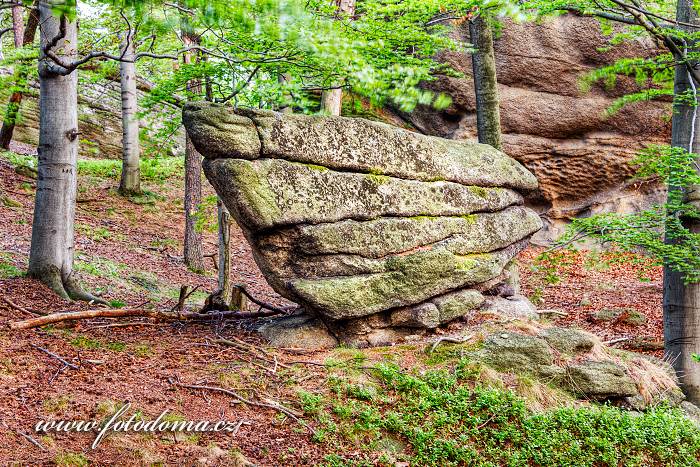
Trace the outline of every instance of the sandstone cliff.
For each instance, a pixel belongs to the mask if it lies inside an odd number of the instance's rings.
[[[652,42],[639,40],[614,46],[609,45],[610,37],[603,34],[596,20],[566,15],[538,24],[506,24],[495,44],[501,106],[504,151],[524,164],[539,179],[539,192],[528,199],[529,204],[546,215],[550,229],[542,232],[547,238],[553,236],[566,218],[604,211],[628,211],[652,204],[663,198],[663,189],[655,184],[629,182],[635,170],[627,163],[646,144],[670,142],[670,104],[663,102],[643,102],[626,107],[609,118],[604,112],[616,98],[639,89],[633,79],[621,79],[612,90],[596,84],[588,93],[580,90],[581,77],[595,69],[625,57],[649,56],[656,51]],[[457,139],[476,139],[476,117],[470,54],[448,52],[443,58],[465,76],[461,78],[443,77],[429,86],[452,95],[453,105],[444,112],[423,108],[402,117],[424,133]],[[464,28],[454,32],[462,41],[469,42],[468,30]]]
[[[122,133],[120,87],[119,82],[102,80],[97,83],[81,79],[78,98],[78,112],[80,137],[79,156],[84,157],[94,157],[114,159],[121,159]],[[14,140],[34,147],[38,145],[39,133],[38,129],[39,113],[38,104],[39,94],[38,83],[34,83],[23,99],[18,124],[13,135]],[[149,152],[154,156],[169,156],[182,154],[184,150],[184,131],[180,130],[168,138],[169,145],[154,145],[150,148],[148,143],[163,125],[158,120],[163,116],[149,115],[141,118],[142,140],[142,152]],[[0,90],[0,112],[4,113],[10,92],[8,88]],[[166,112],[176,117],[179,116],[180,110],[174,107],[168,107]],[[4,78],[10,71],[5,68],[0,68],[0,77]],[[145,93],[139,89],[139,98],[144,97]]]

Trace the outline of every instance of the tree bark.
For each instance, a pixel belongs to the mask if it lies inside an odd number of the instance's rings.
[[[202,200],[201,167],[201,157],[194,147],[188,135],[186,133],[185,156],[185,188],[184,199],[185,221],[184,256],[185,264],[194,271],[205,271],[201,234],[197,231],[196,224],[199,207]],[[198,37],[192,33],[188,20],[183,17],[182,24],[182,38],[186,47],[198,43]],[[188,83],[188,91],[197,94],[201,94],[201,83],[193,80]],[[183,60],[185,64],[190,64],[193,56],[189,53],[184,53]]]
[[[120,62],[121,99],[122,103],[122,139],[123,143],[122,154],[122,170],[119,191],[122,195],[128,195],[140,193],[140,170],[139,166],[140,160],[139,129],[136,74],[135,55],[134,35],[132,30],[125,34],[122,49],[123,61]]]
[[[22,11],[22,6],[13,6],[11,10],[12,19],[13,25],[13,30],[14,42],[15,48],[20,48],[23,46],[24,26]]]
[[[10,97],[0,131],[0,147],[4,149],[9,149],[17,119],[23,95],[22,91],[14,91]],[[24,47],[33,44],[39,20],[39,14],[36,7],[37,3],[36,1],[28,16],[26,26],[23,30],[22,45]],[[21,66],[17,72],[17,77],[16,84],[22,88],[26,87],[29,71],[26,66]]]
[[[224,303],[230,304],[232,296],[231,272],[230,237],[231,216],[221,199],[217,197],[218,231],[218,288],[221,293],[221,297]]]
[[[321,98],[321,112],[328,115],[333,115],[337,116],[341,115],[342,107],[342,89],[335,89],[323,90]],[[337,16],[340,17],[345,16],[352,17],[355,12],[355,8],[356,0],[336,0],[337,8]]]
[[[40,36],[42,45],[38,65],[40,88],[40,110],[38,160],[38,174],[28,275],[44,283],[63,298],[85,298],[73,278],[74,236],[74,220],[77,183],[78,118],[77,113],[77,71],[64,76],[51,71],[52,62],[43,52],[43,48],[59,35],[60,19],[52,14],[53,0],[40,2],[39,13],[42,26]],[[65,34],[53,49],[57,55],[71,61],[77,54],[77,24],[75,20],[65,19]]]
[[[691,402],[700,404],[700,363],[693,361],[692,354],[700,354],[700,284],[694,283],[686,284],[683,274],[673,271],[666,267],[664,271],[664,339],[666,356],[673,365],[678,375],[682,388]],[[700,153],[700,110],[697,106],[685,104],[684,101],[675,105],[672,124],[672,146],[683,148],[694,153]],[[681,95],[687,91],[694,92],[699,83],[693,83],[686,67],[682,63],[677,65],[674,86],[675,95]],[[669,200],[674,196],[682,196],[685,202],[700,207],[700,187],[681,187],[669,186]],[[679,0],[677,6],[677,18],[679,22],[699,24],[698,16],[694,9],[692,0]],[[700,234],[700,222],[692,218],[683,218],[682,222],[684,227],[693,233]],[[667,235],[666,242],[675,242]],[[678,26],[684,30],[688,27]],[[695,49],[695,44],[690,45]]]
[[[480,15],[470,21],[469,26],[471,41],[477,50],[472,55],[473,70],[476,100],[478,139],[480,143],[488,144],[501,150],[501,133],[499,103],[496,68],[492,32],[487,19]]]

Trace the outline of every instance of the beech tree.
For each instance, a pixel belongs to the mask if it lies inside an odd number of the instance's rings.
[[[14,83],[9,101],[6,107],[5,114],[0,131],[0,147],[4,149],[8,149],[10,144],[19,113],[23,95],[26,91],[27,81],[30,74],[30,66],[26,63],[26,59],[23,55],[15,66],[15,78]],[[28,10],[26,26],[22,30],[22,39],[19,48],[26,49],[33,45],[39,20],[39,16],[37,7],[38,1],[35,1],[32,7]],[[22,19],[14,13],[17,7],[13,5],[12,9],[13,13],[12,17],[13,23],[12,29],[14,33],[15,46],[18,42],[19,29],[16,22]]]
[[[492,32],[488,17],[484,17],[484,13],[479,12],[469,22],[469,27],[471,42],[475,48],[472,59],[476,104],[478,139],[480,143],[488,144],[501,150],[501,137],[500,114],[497,81],[496,65]]]
[[[342,105],[342,87],[338,86],[333,88],[322,91],[321,102],[321,112],[331,115],[341,115]],[[336,0],[337,10],[337,15],[340,17],[344,17],[351,19],[355,12],[355,0]]]
[[[202,200],[202,172],[201,157],[186,133],[185,156],[185,181],[184,200],[185,220],[184,243],[184,261],[189,268],[195,271],[204,271],[204,260],[201,234],[196,227],[198,211]],[[189,18],[189,12],[182,12],[181,17],[181,38],[185,47],[189,47],[200,44],[200,40]],[[193,78],[187,82],[187,90],[190,95],[200,95],[202,90],[201,79]],[[183,63],[190,66],[193,62],[193,53],[187,51],[183,56]],[[195,60],[199,60],[199,53],[197,53]]]
[[[59,295],[65,298],[92,300],[96,298],[82,291],[75,280],[73,272],[74,242],[74,220],[77,185],[78,120],[77,109],[77,23],[75,15],[66,10],[55,15],[53,10],[65,6],[58,0],[48,0],[39,2],[40,38],[39,73],[40,91],[40,112],[38,158],[38,175],[28,274],[46,284]]]
[[[681,376],[684,390],[692,402],[700,402],[700,374],[694,356],[700,354],[700,285],[698,279],[666,265],[664,271],[664,337],[666,354],[672,359],[674,367]],[[677,63],[674,85],[676,95],[684,95],[690,91],[693,101],[681,101],[675,107],[672,125],[672,146],[681,148],[694,155],[700,154],[700,141],[696,135],[700,129],[700,122],[697,116],[698,97],[697,88],[700,84],[697,73],[690,73],[688,65],[694,70],[697,63],[697,57],[678,57],[678,59],[691,59],[685,63]],[[700,183],[689,185],[669,185],[669,205],[676,205],[680,202],[686,204],[690,209],[673,210],[670,214],[677,218],[685,232],[692,234],[700,234]],[[680,23],[677,28],[692,35],[683,46],[684,53],[688,49],[696,52],[696,40],[693,36],[700,28],[700,20],[692,0],[678,0],[676,20]],[[675,222],[669,222],[667,228],[671,233],[665,240],[671,245],[684,243],[682,236],[677,236],[672,233],[676,227]],[[694,166],[699,174],[700,156],[695,156]]]
[[[141,192],[140,183],[140,155],[139,132],[138,99],[136,81],[136,32],[129,28],[123,35],[120,69],[121,100],[122,116],[122,169],[119,190],[121,194],[126,195],[137,194]]]

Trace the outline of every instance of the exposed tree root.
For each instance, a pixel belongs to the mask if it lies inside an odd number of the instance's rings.
[[[85,291],[78,285],[74,278],[73,274],[70,274],[63,283],[65,290],[69,296],[72,300],[89,302],[107,305],[110,303]]]
[[[61,272],[56,266],[49,266],[36,271],[29,270],[28,276],[42,282],[60,297],[66,300],[84,301],[89,302],[108,305],[108,302],[102,299],[84,291],[77,282],[72,273],[63,279]]]

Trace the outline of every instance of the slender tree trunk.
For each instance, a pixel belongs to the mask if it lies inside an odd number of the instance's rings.
[[[80,290],[73,277],[74,239],[74,220],[77,185],[78,118],[77,113],[77,71],[63,76],[52,71],[49,60],[43,53],[43,47],[59,34],[60,19],[52,14],[53,1],[46,2],[42,1],[39,6],[41,25],[41,49],[39,61],[40,109],[38,160],[38,174],[28,274],[44,283],[63,298],[95,299]],[[75,20],[65,19],[65,35],[53,49],[57,55],[69,61],[75,58],[77,51],[77,24]]]
[[[279,73],[277,78],[279,83],[282,85],[284,85],[291,80],[291,76],[287,73]],[[293,107],[286,103],[282,103],[276,110],[282,113],[291,113],[294,111]],[[283,97],[288,101],[292,101],[292,96],[287,92],[283,92]]]
[[[134,62],[135,55],[134,34],[130,30],[124,37],[122,53],[125,61],[120,62],[121,99],[122,103],[122,139],[123,143],[122,154],[122,172],[119,190],[122,195],[136,194],[140,192],[140,169],[139,122],[138,117],[136,75],[136,66]]]
[[[342,89],[338,88],[338,89],[323,90],[321,98],[321,112],[328,115],[341,115],[342,107]],[[350,17],[354,15],[355,11],[355,6],[356,0],[336,0],[338,17],[346,16]]]
[[[222,299],[226,304],[230,304],[232,295],[231,277],[230,233],[231,219],[230,214],[219,197],[217,201],[218,227],[218,288],[221,294]]]
[[[8,149],[11,141],[19,112],[20,106],[23,96],[22,91],[14,91],[10,97],[0,131],[0,148]],[[26,27],[23,32],[22,45],[24,47],[31,45],[34,41],[35,35],[39,20],[39,14],[37,9],[33,8],[29,14]],[[29,70],[24,66],[20,66],[17,72],[17,77],[16,84],[22,88],[26,87]],[[35,2],[35,6],[39,3]]]
[[[11,10],[12,20],[13,24],[13,28],[14,42],[15,48],[20,48],[23,46],[24,26],[22,11],[23,8],[20,6],[14,6]]]
[[[194,271],[205,271],[201,234],[197,230],[196,225],[198,210],[202,200],[201,168],[201,157],[194,147],[188,135],[186,135],[185,156],[185,188],[184,199],[185,221],[184,256],[185,264]],[[198,38],[190,31],[191,27],[186,19],[183,19],[182,37],[186,47],[198,43]],[[201,83],[191,80],[187,87],[190,92],[197,94],[201,94]],[[190,64],[193,56],[189,53],[185,53],[183,59],[186,64]]]
[[[692,354],[700,354],[700,284],[696,283],[686,284],[682,274],[672,271],[667,267],[664,271],[664,336],[666,357],[673,365],[679,377],[681,385],[689,400],[694,403],[700,403],[700,363],[693,361]],[[700,153],[700,109],[696,106],[681,103],[675,105],[672,124],[672,145],[686,149],[694,153]],[[687,92],[693,92],[699,85],[693,82],[684,64],[677,65],[674,86],[676,95],[682,95]],[[677,187],[669,186],[669,201],[675,196],[681,196],[688,203],[700,208],[700,187]],[[699,24],[698,16],[693,7],[693,0],[679,0],[677,6],[677,18],[679,22]],[[696,234],[700,234],[700,223],[697,219],[687,218],[681,220],[684,227]],[[675,241],[667,235],[667,242]]]
[[[499,101],[497,85],[497,79],[492,32],[487,19],[480,15],[470,21],[469,26],[471,41],[477,50],[472,56],[473,70],[476,100],[478,137],[480,143],[488,144],[501,150],[501,135]]]

